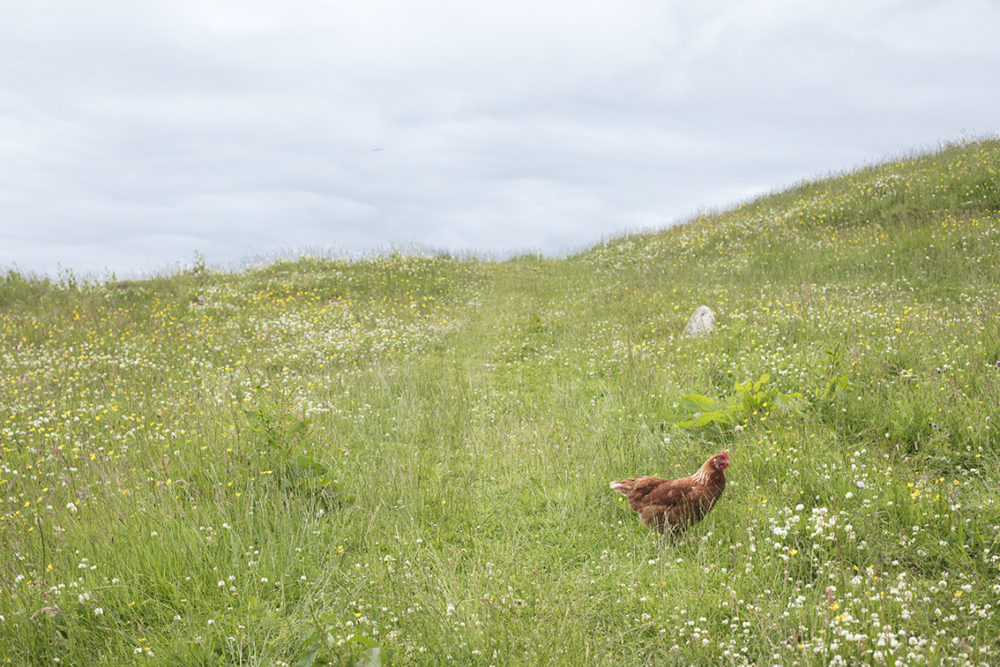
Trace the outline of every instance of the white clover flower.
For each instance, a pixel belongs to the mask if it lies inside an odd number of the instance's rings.
[[[74,514],[78,511],[78,507],[72,502],[68,502],[65,507],[69,512]]]
[[[102,607],[98,607],[93,610],[94,615],[98,616],[103,615],[104,611]]]

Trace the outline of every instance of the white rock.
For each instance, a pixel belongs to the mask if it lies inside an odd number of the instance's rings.
[[[714,333],[716,329],[716,325],[714,313],[708,306],[702,305],[697,308],[689,320],[684,332],[693,337],[705,336]]]

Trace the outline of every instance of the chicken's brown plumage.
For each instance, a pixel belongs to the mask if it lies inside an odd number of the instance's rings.
[[[612,482],[609,487],[626,496],[632,508],[638,512],[642,521],[657,531],[674,536],[682,534],[688,527],[701,520],[712,508],[724,489],[726,480],[723,470],[731,464],[728,454],[724,451],[707,460],[695,474],[685,478],[672,480],[649,476],[628,479]]]

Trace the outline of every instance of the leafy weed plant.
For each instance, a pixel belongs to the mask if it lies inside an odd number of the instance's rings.
[[[701,428],[708,427],[724,430],[735,428],[742,429],[753,419],[765,419],[775,411],[780,411],[787,414],[801,410],[805,402],[804,396],[798,392],[788,394],[782,393],[775,387],[768,387],[770,376],[765,373],[756,381],[746,381],[734,385],[734,394],[723,403],[719,404],[715,400],[699,394],[688,394],[682,397],[684,401],[694,407],[695,411],[685,419],[674,424],[681,428]]]

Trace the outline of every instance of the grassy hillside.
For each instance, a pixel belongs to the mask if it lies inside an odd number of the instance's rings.
[[[525,257],[503,262],[395,256],[355,264],[309,258],[236,273],[214,273],[201,267],[170,277],[121,283],[53,282],[9,273],[0,280],[0,658],[14,664],[353,664],[490,664],[999,663],[1000,659],[1000,433],[1000,142],[968,144],[806,185],[668,230],[609,242],[562,261]],[[677,544],[668,546],[645,528],[607,482],[635,474],[687,475],[722,448],[733,458],[726,493],[712,513]],[[720,413],[729,426],[685,429],[674,425],[692,413],[685,396],[696,392],[725,405],[745,380],[764,380],[745,404]],[[715,309],[721,330],[709,339],[683,336],[686,318],[702,302]],[[803,397],[774,409],[776,393]]]

